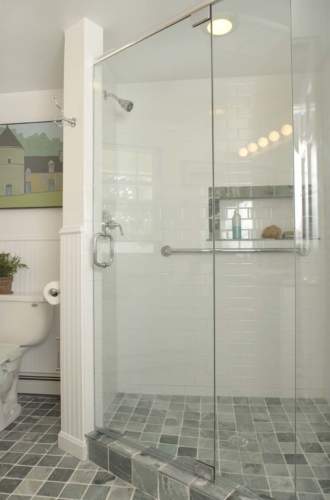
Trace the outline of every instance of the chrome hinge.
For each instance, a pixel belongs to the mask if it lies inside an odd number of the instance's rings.
[[[210,6],[207,6],[192,14],[191,15],[191,21],[192,27],[196,27],[205,22],[210,20],[211,18],[211,11]]]

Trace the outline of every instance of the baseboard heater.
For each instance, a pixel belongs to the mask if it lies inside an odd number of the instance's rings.
[[[60,380],[60,375],[58,374],[42,374],[26,373],[22,373],[20,374],[19,375],[19,380],[30,381],[46,381],[59,382]]]
[[[23,372],[19,374],[18,387],[18,392],[24,394],[39,394],[60,395],[60,373],[43,373]]]

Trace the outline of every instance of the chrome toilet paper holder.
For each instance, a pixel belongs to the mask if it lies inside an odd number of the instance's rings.
[[[53,297],[57,297],[60,293],[60,289],[52,288],[49,289],[49,294]]]

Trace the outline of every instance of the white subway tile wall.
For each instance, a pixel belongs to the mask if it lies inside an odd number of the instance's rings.
[[[321,128],[322,132],[322,136],[318,135],[321,144],[319,146],[319,155],[323,169],[323,181],[322,185],[324,189],[323,198],[324,229],[323,230],[324,241],[323,246],[324,251],[323,256],[323,271],[318,273],[318,280],[315,280],[315,285],[320,288],[323,284],[323,299],[322,306],[325,314],[321,314],[317,320],[318,328],[322,325],[327,334],[324,339],[325,367],[325,396],[330,399],[330,341],[329,330],[330,310],[328,306],[328,300],[330,292],[330,270],[329,266],[330,262],[329,256],[330,248],[330,170],[328,167],[328,161],[330,150],[330,57],[328,56],[323,67],[321,75],[321,102],[319,102],[319,106],[322,111],[321,115],[322,123]],[[323,354],[315,354],[313,357],[313,366],[324,366],[320,362],[324,360]]]
[[[216,214],[215,227],[216,231],[214,236],[224,240],[233,239],[232,226],[232,220],[235,210],[238,209],[241,217],[241,237],[248,240],[255,239],[261,239],[263,229],[274,224],[281,228],[282,232],[287,231],[292,231],[294,226],[293,198],[272,198],[270,199],[260,199],[246,200],[236,199],[220,200],[220,211]]]
[[[160,249],[164,245],[180,248],[210,248],[208,191],[212,183],[212,158],[210,100],[210,80],[196,80],[117,84],[117,94],[134,101],[134,110],[128,114],[115,107],[117,135],[113,136],[114,118],[106,110],[103,123],[102,204],[124,227],[124,237],[115,232],[115,267],[104,280],[103,293],[109,288],[108,300],[117,299],[108,308],[103,295],[103,337],[108,335],[106,359],[117,371],[117,389],[124,392],[195,395],[213,395],[213,257],[204,254],[161,256]],[[295,254],[236,254],[217,254],[215,269],[216,304],[216,382],[218,395],[294,397],[295,389]],[[292,121],[291,82],[289,75],[215,79],[215,108],[225,108],[225,115],[215,114],[215,186],[293,185],[293,148],[291,138],[282,137],[278,142],[241,159],[238,150]],[[319,305],[322,301],[323,285],[312,280],[323,273],[318,254],[313,251],[302,261],[301,275],[297,276],[300,320],[297,340],[298,394],[304,397],[322,397],[324,389],[323,320]],[[234,208],[239,207],[242,215],[243,238],[259,239],[264,226],[276,224],[284,231],[294,229],[293,200],[287,199],[224,200],[220,202],[221,236],[229,242],[218,241],[216,246],[235,246],[239,243],[231,241],[231,219]],[[293,246],[293,241],[246,241],[241,246]],[[111,368],[104,375],[103,384],[113,384]],[[312,241],[313,250],[318,243]]]
[[[306,225],[302,216],[302,205],[309,203],[313,208],[313,216],[317,219],[309,226],[310,236],[308,243],[311,252],[308,257],[296,260],[296,321],[297,385],[298,393],[303,396],[323,393],[325,397],[329,397],[329,384],[327,380],[326,366],[330,364],[327,345],[328,330],[326,318],[328,308],[327,303],[328,298],[326,272],[326,241],[327,223],[325,217],[325,189],[326,160],[323,156],[321,131],[323,110],[326,109],[326,96],[322,96],[319,75],[299,72],[293,77],[294,99],[295,151],[295,179],[296,195],[295,202],[296,224],[296,231],[298,235],[303,233]],[[310,183],[312,197],[306,198],[302,188],[306,183]]]

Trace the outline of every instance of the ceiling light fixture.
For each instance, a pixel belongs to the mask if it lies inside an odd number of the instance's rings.
[[[258,145],[263,148],[267,146],[269,142],[267,138],[265,137],[260,137],[258,141]]]
[[[273,142],[275,142],[279,140],[280,136],[279,132],[276,131],[272,131],[269,135],[269,139]]]
[[[288,124],[286,124],[282,126],[281,131],[282,135],[287,136],[291,135],[293,130],[292,127],[292,125]]]
[[[257,151],[258,149],[258,145],[255,143],[250,143],[247,148],[249,152],[253,153]]]
[[[226,109],[220,108],[216,108],[215,111],[215,115],[217,116],[221,116],[225,114],[226,114]]]
[[[222,108],[215,108],[213,112],[214,112],[214,116],[222,116],[226,114],[226,109]],[[212,110],[210,110],[209,113],[210,116],[212,116]]]
[[[232,31],[233,27],[233,23],[228,19],[224,18],[218,18],[216,19],[215,19],[207,25],[207,31],[212,34],[216,36],[220,36],[225,35]]]
[[[248,150],[245,148],[240,148],[238,154],[240,155],[238,156],[245,157],[248,155]]]

